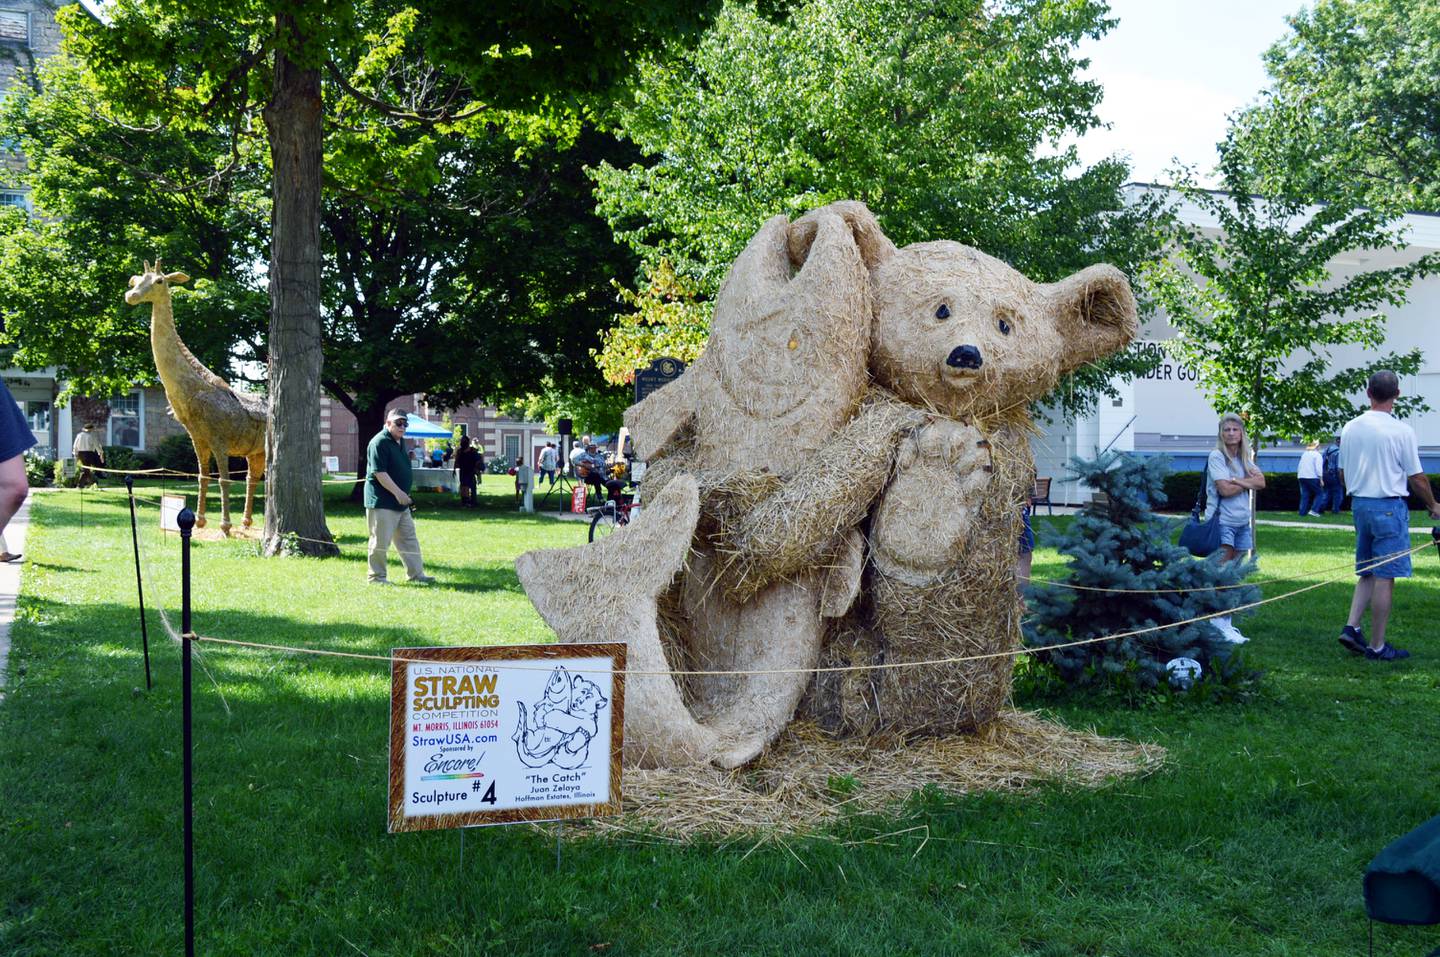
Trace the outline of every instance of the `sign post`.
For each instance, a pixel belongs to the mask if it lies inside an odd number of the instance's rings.
[[[192,531],[196,521],[196,515],[187,508],[178,515],[178,525],[182,540],[181,552],[182,558],[182,769],[184,936],[186,957],[194,957],[194,926],[193,805],[193,735],[191,577],[190,548]]]
[[[593,817],[620,813],[625,643],[593,643],[514,646],[407,648],[393,650],[388,828],[391,832]]]

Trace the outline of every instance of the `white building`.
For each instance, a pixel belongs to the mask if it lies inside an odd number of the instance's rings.
[[[1151,375],[1119,386],[1119,399],[1103,399],[1095,413],[1080,420],[1041,424],[1042,433],[1031,441],[1039,475],[1053,477],[1051,499],[1059,503],[1088,501],[1089,493],[1073,481],[1066,481],[1069,460],[1077,454],[1093,456],[1097,449],[1109,448],[1146,454],[1169,453],[1177,470],[1202,468],[1205,455],[1214,447],[1219,410],[1212,409],[1197,387],[1194,372],[1166,357]],[[1424,357],[1420,374],[1401,378],[1401,393],[1423,397],[1433,410],[1408,420],[1417,431],[1423,464],[1428,472],[1440,471],[1440,324],[1440,275],[1433,275],[1413,283],[1405,306],[1387,311],[1385,352],[1420,349]],[[1408,247],[1403,250],[1362,250],[1332,259],[1331,272],[1337,282],[1354,273],[1408,263],[1440,250],[1440,215],[1410,212],[1401,221]],[[1178,217],[1208,234],[1219,235],[1221,229],[1212,215],[1187,200],[1179,205]],[[1261,466],[1270,471],[1294,471],[1301,448],[1281,447],[1261,453]],[[1162,313],[1142,318],[1141,340],[1158,344],[1173,337],[1175,331]],[[1359,346],[1332,347],[1332,369],[1365,364],[1367,350]],[[1125,189],[1132,196],[1165,187],[1129,183]],[[1364,394],[1354,395],[1354,402],[1363,404]]]

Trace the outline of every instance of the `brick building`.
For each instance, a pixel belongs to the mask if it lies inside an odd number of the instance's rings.
[[[465,426],[466,434],[482,446],[487,462],[499,455],[511,462],[520,456],[533,465],[540,449],[548,441],[558,441],[558,436],[546,432],[543,423],[519,421],[500,414],[496,408],[471,404],[454,410],[443,409],[427,402],[421,393],[392,401],[391,408],[404,408],[439,426],[447,417],[452,424]],[[331,470],[350,474],[356,470],[360,453],[356,418],[330,396],[321,396],[321,435],[322,455],[338,461],[338,467]],[[367,443],[372,436],[365,436]]]

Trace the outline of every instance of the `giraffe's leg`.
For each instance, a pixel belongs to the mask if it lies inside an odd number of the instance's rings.
[[[228,537],[232,526],[229,507],[230,476],[228,446],[220,445],[213,449],[218,472],[221,495],[221,505],[222,515],[221,528],[222,534]]]
[[[247,528],[253,526],[253,499],[255,489],[259,476],[263,475],[265,468],[265,451],[261,451],[247,456],[248,465],[246,495],[243,522],[243,526]]]
[[[196,512],[196,528],[204,528],[206,524],[206,512],[211,454],[210,447],[192,436],[192,442],[194,446],[199,467],[199,493]]]

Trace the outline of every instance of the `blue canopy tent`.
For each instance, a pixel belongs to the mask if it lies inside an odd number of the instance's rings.
[[[453,439],[453,431],[434,424],[411,412],[408,416],[408,426],[405,437],[412,440],[433,439]]]

